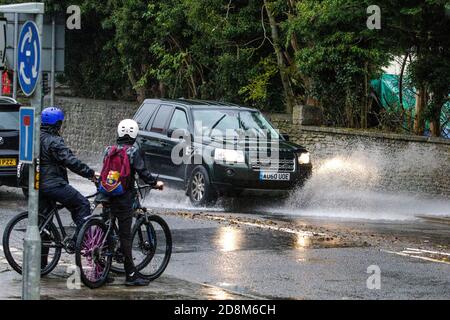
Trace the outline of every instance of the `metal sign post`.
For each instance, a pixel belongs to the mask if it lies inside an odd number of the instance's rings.
[[[37,37],[32,39],[29,43],[33,43],[33,49],[37,51],[33,54],[38,54],[39,57],[34,56],[34,62],[32,62],[30,82],[34,84],[35,88],[30,88],[24,89],[27,85],[27,77],[26,72],[22,73],[19,67],[19,77],[21,86],[23,81],[25,85],[22,88],[24,92],[29,89],[34,93],[31,99],[31,106],[35,109],[33,149],[33,163],[29,178],[29,200],[28,204],[29,218],[29,224],[24,245],[25,250],[24,265],[24,272],[22,298],[26,300],[38,300],[40,296],[41,244],[41,240],[38,225],[38,213],[39,201],[38,196],[39,182],[36,178],[39,155],[40,155],[40,119],[42,107],[42,93],[40,63],[40,41],[43,24],[43,14],[36,15]],[[21,47],[19,47],[19,63],[20,61],[20,52]],[[22,46],[23,42],[18,44]]]
[[[31,106],[34,110],[34,118],[27,118],[25,114],[21,120],[25,131],[33,128],[32,164],[29,173],[28,226],[24,242],[23,277],[23,282],[22,299],[29,300],[38,300],[40,297],[41,241],[38,227],[39,185],[39,168],[40,146],[40,121],[43,99],[42,93],[41,44],[43,25],[44,3],[25,3],[21,4],[7,5],[0,6],[0,12],[7,13],[14,13],[16,16],[22,13],[35,15],[35,22],[28,22],[24,25],[20,34],[20,39],[17,45],[17,54],[15,59],[19,68],[17,74],[24,95],[31,96]],[[21,152],[27,150],[31,150],[28,148],[21,148]],[[30,124],[33,120],[34,127]],[[25,155],[19,155],[23,159]]]
[[[13,78],[13,99],[17,100],[17,46],[18,26],[18,14],[16,11],[14,14],[14,22],[15,20],[14,29],[14,66],[13,71],[14,69]]]

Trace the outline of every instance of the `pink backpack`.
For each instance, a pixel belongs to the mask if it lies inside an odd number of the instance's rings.
[[[130,165],[130,160],[127,152],[130,147],[128,146],[113,146],[109,148],[107,155],[104,157],[103,167],[101,173],[101,180],[99,190],[103,194],[111,196],[116,196],[123,195],[127,190],[131,170]]]

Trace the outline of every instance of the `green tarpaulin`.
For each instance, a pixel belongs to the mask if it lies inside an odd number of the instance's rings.
[[[371,84],[381,102],[383,108],[388,111],[395,111],[399,112],[403,109],[400,105],[399,92],[399,76],[391,74],[383,74],[380,79],[373,80]],[[407,85],[406,81],[403,82],[403,107],[406,116],[404,125],[405,129],[412,127],[411,123],[414,119],[415,105],[415,93],[414,89]],[[441,116],[442,137],[446,138],[450,138],[450,103],[447,103],[443,108]],[[429,126],[428,122],[426,126],[428,131]],[[426,135],[430,134],[427,131]]]

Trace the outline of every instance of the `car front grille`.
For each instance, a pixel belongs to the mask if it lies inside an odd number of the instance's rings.
[[[295,170],[295,158],[291,159],[280,159],[276,160],[272,159],[268,158],[270,159],[250,159],[250,163],[252,170],[257,171],[267,171],[288,172],[294,172]]]

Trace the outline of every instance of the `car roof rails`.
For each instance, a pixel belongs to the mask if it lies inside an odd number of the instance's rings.
[[[14,99],[10,97],[6,96],[0,96],[0,103],[5,103],[18,105],[19,103]]]

